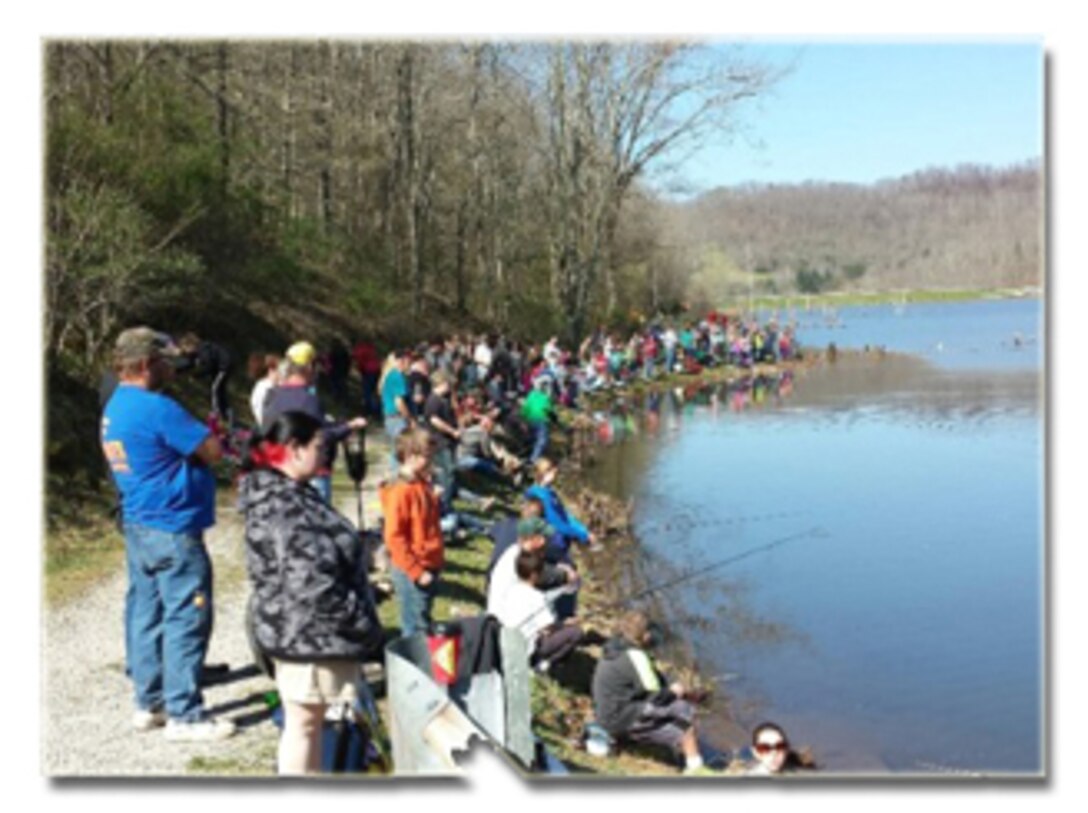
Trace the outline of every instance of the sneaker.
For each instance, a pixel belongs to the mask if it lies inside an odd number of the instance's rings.
[[[160,709],[151,710],[143,709],[139,709],[133,714],[132,723],[132,727],[135,731],[144,732],[157,728],[165,726],[168,718],[164,710]]]
[[[228,720],[208,718],[194,721],[183,721],[170,719],[166,725],[165,738],[172,742],[187,742],[218,741],[228,738],[234,734],[236,730],[234,723]]]

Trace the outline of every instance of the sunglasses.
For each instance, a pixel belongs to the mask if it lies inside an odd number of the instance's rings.
[[[785,752],[788,748],[787,744],[784,740],[780,740],[774,743],[767,743],[763,742],[755,744],[754,748],[757,753],[765,754],[774,751]]]

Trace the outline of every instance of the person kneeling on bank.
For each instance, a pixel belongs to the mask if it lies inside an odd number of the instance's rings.
[[[592,680],[592,698],[597,721],[613,738],[622,743],[663,746],[670,749],[679,762],[682,757],[685,775],[708,773],[700,754],[694,721],[694,707],[685,696],[685,686],[675,682],[669,685],[644,648],[651,645],[652,637],[647,616],[639,611],[630,611],[623,615],[617,625],[616,634],[605,643]]]

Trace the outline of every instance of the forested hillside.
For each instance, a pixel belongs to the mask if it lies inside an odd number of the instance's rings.
[[[753,273],[756,292],[946,288],[991,288],[1042,284],[1043,194],[1041,169],[1036,163],[1000,169],[974,166],[930,170],[868,186],[818,183],[718,189],[680,207],[676,213],[685,242],[700,249],[700,263],[713,280],[728,279],[728,269]],[[733,274],[733,291],[744,291],[745,281]]]
[[[760,93],[775,80],[770,70],[721,51],[669,43],[554,43],[146,42],[47,43],[47,309],[45,336],[49,358],[92,368],[122,324],[147,320],[214,333],[229,343],[258,344],[275,332],[358,329],[383,335],[460,322],[577,335],[597,316],[631,304],[612,271],[637,248],[615,255],[623,204],[631,199],[646,166],[732,122],[742,100]]]

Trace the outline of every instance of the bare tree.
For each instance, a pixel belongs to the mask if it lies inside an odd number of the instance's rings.
[[[618,225],[621,206],[632,185],[653,163],[680,157],[712,132],[725,132],[735,125],[738,104],[766,90],[779,76],[764,65],[745,63],[727,50],[676,43],[564,43],[548,46],[542,106],[546,113],[547,137],[543,140],[545,185],[550,227],[553,288],[558,304],[565,317],[567,337],[576,338],[584,332],[591,295],[603,273],[606,292],[606,311],[616,307],[616,295],[609,256]]]

